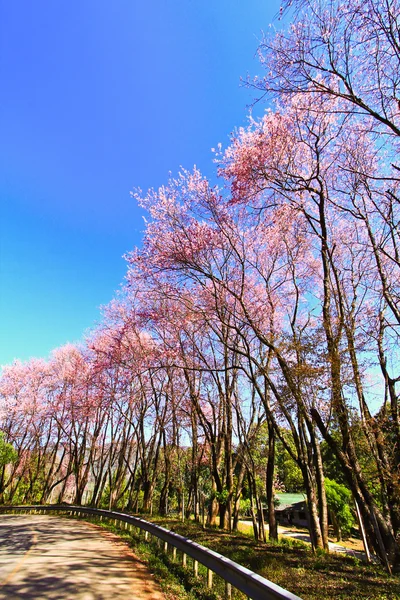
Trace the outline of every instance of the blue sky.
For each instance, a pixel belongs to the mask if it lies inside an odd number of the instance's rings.
[[[169,172],[176,173],[181,165],[189,169],[196,163],[207,176],[214,177],[211,149],[219,142],[226,144],[233,127],[243,125],[254,94],[240,84],[240,77],[262,73],[255,55],[262,30],[267,30],[279,10],[279,0],[150,0],[146,2],[135,0],[69,0],[0,0],[0,131],[0,321],[1,325],[0,364],[36,356],[46,356],[54,347],[81,339],[85,331],[100,319],[99,306],[108,302],[124,278],[125,264],[122,255],[141,242],[142,216],[129,194],[134,187],[157,187],[166,181]]]

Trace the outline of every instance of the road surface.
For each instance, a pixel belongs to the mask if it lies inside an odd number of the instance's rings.
[[[46,515],[0,515],[0,600],[27,600],[67,599],[88,600],[165,600],[163,595],[147,569],[133,554],[127,546],[112,534],[90,524],[69,519]]]
[[[291,528],[278,524],[278,530],[279,536],[283,536],[300,540],[306,543],[311,543],[309,533],[305,530],[299,530],[295,528]],[[355,550],[333,542],[328,541],[330,552],[334,552],[349,555],[357,558],[363,561],[366,561],[366,557],[365,552],[359,550]],[[252,531],[251,521],[246,521],[242,520],[238,523],[243,526],[242,531]],[[266,531],[268,531],[268,524],[265,523]]]

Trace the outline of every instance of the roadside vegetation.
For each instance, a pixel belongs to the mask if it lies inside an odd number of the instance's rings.
[[[312,553],[308,544],[288,538],[281,539],[277,542],[256,543],[251,536],[238,533],[228,533],[215,528],[204,528],[192,521],[182,522],[176,519],[156,518],[150,520],[164,527],[170,529],[234,560],[306,600],[330,600],[334,598],[340,600],[358,599],[373,600],[397,600],[400,596],[400,582],[398,578],[388,575],[379,565],[367,565],[352,557],[320,551],[316,554]],[[213,600],[224,597],[224,584],[215,577],[213,592],[207,590],[205,584],[205,570],[199,569],[199,578],[194,578],[189,561],[187,570],[182,567],[178,556],[177,561],[173,560],[171,553],[167,556],[155,542],[145,542],[143,536],[136,533],[130,534],[113,525],[102,522],[101,526],[110,529],[122,537],[149,567],[161,585],[169,600]],[[241,594],[235,591],[232,598],[245,598]]]

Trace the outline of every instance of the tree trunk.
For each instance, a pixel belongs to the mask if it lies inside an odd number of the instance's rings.
[[[278,540],[278,529],[275,511],[274,484],[275,454],[275,443],[276,439],[274,427],[270,420],[268,420],[268,457],[266,473],[266,491],[268,515],[269,535],[269,540]]]

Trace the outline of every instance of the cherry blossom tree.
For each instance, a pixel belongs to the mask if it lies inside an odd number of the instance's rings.
[[[220,173],[230,181],[233,201],[252,206],[266,221],[277,207],[287,207],[304,217],[307,229],[307,236],[312,242],[317,287],[314,294],[319,310],[321,328],[324,333],[330,376],[331,406],[339,423],[343,439],[342,449],[334,448],[345,470],[357,502],[363,505],[365,521],[374,523],[370,534],[382,559],[386,561],[386,551],[381,550],[385,542],[392,561],[396,561],[397,508],[388,522],[381,513],[362,476],[350,430],[350,414],[344,391],[344,378],[346,363],[345,342],[349,343],[353,374],[358,385],[360,381],[359,361],[356,355],[353,335],[356,315],[357,326],[369,327],[365,321],[361,324],[362,307],[373,307],[380,299],[390,308],[392,293],[397,294],[395,283],[388,294],[385,285],[377,286],[370,274],[376,274],[380,283],[388,281],[379,266],[378,255],[371,241],[373,237],[363,221],[354,216],[354,211],[344,208],[359,199],[365,189],[358,185],[359,175],[349,161],[349,135],[342,120],[335,118],[336,98],[330,100],[319,96],[308,97],[307,105],[303,96],[298,94],[287,100],[285,109],[272,113],[267,113],[261,121],[251,123],[248,129],[241,129],[223,158]],[[324,437],[333,444],[319,410],[313,407],[312,416]],[[382,461],[383,449],[365,426],[365,430],[378,460]],[[392,505],[397,502],[390,486],[384,486],[383,491]],[[366,411],[365,397],[357,387],[361,411]],[[352,248],[348,254],[348,240],[352,240]],[[347,139],[347,144],[342,144],[343,138]],[[367,134],[361,139],[365,142]]]

